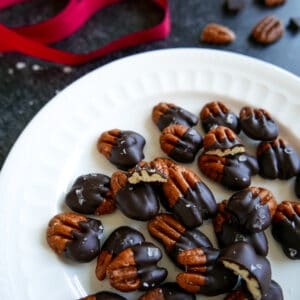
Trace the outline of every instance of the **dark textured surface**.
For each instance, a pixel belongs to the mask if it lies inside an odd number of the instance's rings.
[[[265,60],[300,75],[300,60],[299,51],[300,33],[287,31],[277,43],[269,46],[262,46],[254,43],[249,37],[252,27],[263,17],[269,14],[273,14],[282,19],[284,26],[287,27],[290,17],[300,15],[300,0],[289,0],[285,5],[274,8],[266,8],[257,0],[248,0],[245,8],[240,13],[235,15],[227,13],[222,7],[223,0],[170,0],[172,23],[172,31],[170,36],[165,40],[132,48],[114,53],[90,63],[73,68],[71,73],[64,73],[61,65],[52,64],[14,53],[6,54],[0,57],[0,167],[1,167],[10,149],[23,129],[33,117],[56,93],[81,76],[96,68],[116,59],[149,50],[174,47],[209,47],[227,50],[245,54]],[[161,17],[161,12],[152,4],[145,0],[131,0],[124,3],[109,7],[94,15],[86,25],[71,37],[55,45],[59,48],[76,52],[86,52],[134,30],[148,27],[158,22]],[[65,5],[67,1],[36,0],[31,3],[23,4],[0,12],[0,21],[11,26],[18,26],[37,22],[54,15]],[[232,28],[237,33],[237,40],[230,45],[215,47],[199,43],[199,37],[201,30],[207,23],[212,21],[221,23]],[[16,62],[26,62],[26,68],[19,70],[15,68]],[[32,71],[33,64],[38,64],[42,69],[38,71]]]

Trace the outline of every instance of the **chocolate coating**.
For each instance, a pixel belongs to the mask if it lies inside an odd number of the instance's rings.
[[[143,149],[145,145],[145,139],[139,134],[135,132],[131,131],[121,131],[119,137],[115,140],[115,145],[112,146],[109,161],[118,167],[119,169],[126,170],[134,166],[144,158]]]
[[[116,197],[116,203],[118,208],[128,217],[137,220],[145,221],[150,219],[158,213],[159,209],[159,198],[156,192],[154,187],[149,183],[145,183],[141,182],[133,185],[132,184],[128,184],[117,192]]]
[[[282,288],[281,287],[276,281],[272,280],[270,284],[268,292],[265,294],[263,296],[262,300],[282,300],[284,299],[283,294]]]
[[[100,240],[102,236],[103,232],[103,226],[101,222],[97,220],[88,218],[88,222],[80,222],[79,225],[81,232],[73,231],[72,234],[73,239],[69,242],[66,243],[65,252],[65,256],[73,260],[80,262],[88,262],[95,258],[99,254],[100,250]]]
[[[195,295],[191,294],[188,293],[181,289],[177,283],[173,282],[169,282],[162,284],[159,288],[161,289],[164,299],[165,300],[196,300],[196,299]]]
[[[110,179],[107,175],[92,173],[94,174],[89,174],[78,177],[72,186],[71,190],[67,194],[65,200],[66,204],[74,211],[85,214],[93,214],[103,201],[106,196],[110,190]]]
[[[227,203],[226,210],[236,219],[236,223],[239,224],[242,231],[252,233],[259,232],[264,230],[271,224],[272,218],[270,214],[269,208],[267,204],[262,204],[262,200],[259,196],[254,194],[251,189],[247,189],[237,192],[231,196]]]
[[[256,233],[247,233],[241,232],[241,230],[237,224],[232,224],[224,223],[222,227],[222,231],[217,233],[216,234],[218,242],[220,248],[224,248],[234,243],[235,242],[241,241],[249,243],[255,250],[257,254],[264,256],[266,256],[268,252],[268,242],[265,234],[263,231]]]
[[[222,184],[230,189],[236,190],[240,190],[248,187],[251,183],[251,176],[257,174],[259,170],[257,160],[252,156],[246,153],[241,153],[243,154],[238,154],[231,156],[226,157],[226,163],[223,170],[223,176],[221,182]]]
[[[127,300],[126,298],[119,295],[115,293],[103,291],[102,291],[95,294],[87,296],[87,297],[81,298],[78,300]]]
[[[299,198],[300,198],[300,174],[298,174],[295,181],[295,188],[294,186],[296,196]]]
[[[209,188],[202,182],[197,182],[193,188],[188,188],[186,194],[178,200],[172,208],[167,205],[167,209],[174,213],[187,228],[193,228],[197,226],[202,225],[203,221],[208,218],[213,216],[216,212],[217,208],[216,202],[214,196]]]
[[[245,107],[241,109],[240,116],[240,124],[242,129],[247,136],[255,140],[268,141],[274,140],[278,135],[279,131],[276,123],[271,117],[269,113],[262,109],[253,109],[249,107]]]
[[[266,142],[262,142],[258,147],[257,152],[257,157],[259,165],[259,172],[261,176],[266,178],[273,179],[277,178],[282,179],[288,179],[298,174],[300,169],[300,160],[298,155],[294,149],[290,146],[286,144],[282,139],[278,139],[270,143]]]
[[[230,263],[231,265],[235,267],[234,272],[242,277],[246,282],[249,290],[253,296],[253,298],[257,298],[253,294],[249,288],[250,281],[254,279],[257,283],[259,288],[259,293],[261,297],[268,292],[271,281],[271,267],[269,261],[263,256],[257,255],[254,249],[250,244],[243,242],[237,242],[226,248],[222,250],[219,260],[221,262],[225,265],[226,262]],[[247,271],[247,275],[242,273],[243,271]],[[228,264],[226,267],[229,268]]]
[[[202,138],[200,134],[194,129],[193,128],[189,128],[183,136],[178,140],[173,149],[169,154],[170,157],[179,162],[188,163],[192,162],[194,159],[196,155],[202,146]]]
[[[112,255],[117,255],[122,251],[127,248],[132,246],[135,245],[143,243],[145,239],[142,233],[139,232],[139,231],[128,226],[121,226],[114,230],[107,239],[104,243],[101,249],[101,251],[109,251],[107,252],[114,254]]]
[[[172,124],[179,124],[191,127],[195,126],[198,122],[198,117],[190,112],[180,107],[174,105],[174,106],[170,107],[159,119],[157,123],[158,128],[162,131],[164,128]]]

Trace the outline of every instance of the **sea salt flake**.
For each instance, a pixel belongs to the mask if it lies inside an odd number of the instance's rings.
[[[62,69],[65,74],[68,74],[72,72],[74,70],[69,66],[64,66],[63,69]]]
[[[234,121],[234,116],[232,114],[228,114],[226,118],[226,123],[228,124],[232,124]]]
[[[43,68],[41,66],[37,64],[33,64],[32,66],[32,70],[35,71],[39,71]]]
[[[244,162],[247,161],[247,156],[245,155],[240,155],[238,158],[238,159],[240,162]]]
[[[79,188],[81,189],[77,189],[76,188],[75,193],[78,199],[79,204],[82,205],[84,205],[82,204],[86,201],[83,195],[83,188]]]
[[[25,68],[27,67],[25,66],[27,66],[25,62],[17,62],[15,66],[17,68],[15,69],[21,70]]]
[[[7,70],[7,72],[9,75],[13,75],[14,73],[14,69],[10,68]]]
[[[298,251],[296,249],[292,248],[288,248],[289,253],[291,257],[295,257],[298,253]]]
[[[151,247],[147,248],[147,254],[149,257],[158,256],[159,254],[158,249],[154,248],[149,248]]]
[[[149,287],[149,284],[147,282],[143,282],[142,286],[143,285],[145,287]]]

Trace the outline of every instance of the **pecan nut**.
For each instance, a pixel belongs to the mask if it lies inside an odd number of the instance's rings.
[[[160,137],[160,144],[161,148],[165,153],[176,161],[181,162],[188,163],[193,161],[196,155],[202,146],[202,138],[200,134],[194,129],[186,126],[177,124],[174,124],[164,128]]]
[[[87,296],[87,297],[81,298],[78,300],[127,300],[127,299],[115,293],[110,292],[106,291],[102,291],[95,294]]]
[[[107,267],[107,272],[111,285],[118,290],[125,292],[140,290],[148,290],[156,287],[167,277],[167,270],[156,265],[162,256],[161,251],[157,247],[150,243],[145,243],[138,245],[132,246],[124,250],[117,255]]]
[[[179,124],[191,127],[195,126],[198,122],[198,117],[186,110],[172,103],[169,103],[161,102],[154,107],[152,111],[152,119],[153,121],[158,127],[161,131],[166,127],[172,124]]]
[[[112,174],[111,185],[112,189],[115,199],[117,207],[128,217],[133,219],[145,221],[150,219],[158,213],[159,209],[159,195],[156,191],[155,187],[151,183],[145,182],[141,182],[137,184],[130,184],[128,181],[128,173],[119,171]]]
[[[145,240],[143,235],[138,231],[130,227],[126,226],[121,226],[113,231],[110,235],[106,240],[102,247],[99,255],[97,260],[96,273],[97,278],[101,281],[105,279],[107,268],[110,263],[115,256],[125,249],[132,246],[143,243]]]
[[[218,204],[218,210],[217,214],[213,220],[214,230],[217,238],[218,244],[221,249],[226,247],[234,243],[239,241],[243,241],[248,243],[252,245],[257,253],[261,255],[266,256],[268,252],[268,242],[264,231],[253,233],[245,232],[241,227],[236,221],[235,217],[230,213],[226,209],[228,201],[224,199],[224,201]]]
[[[215,101],[213,102],[207,103],[202,109],[200,113],[200,118],[202,126],[206,133],[207,132],[211,130],[211,129],[217,126],[224,126],[229,128],[236,133],[240,133],[239,119],[236,114],[234,114],[223,102],[219,102]]]
[[[203,233],[197,229],[187,229],[173,216],[169,214],[163,213],[154,217],[148,224],[148,230],[152,237],[153,237],[163,244],[166,252],[175,264],[182,269],[186,269],[190,267],[194,270],[198,269],[205,270],[209,267],[210,263],[215,259],[216,251],[212,249],[212,245],[208,238]],[[195,250],[195,255],[201,253],[201,262],[197,263],[193,258],[189,250]]]
[[[206,43],[221,44],[227,44],[233,42],[236,38],[235,33],[230,29],[229,28],[219,24],[214,23],[210,23],[206,25],[201,34],[201,41]]]
[[[57,215],[50,220],[47,230],[47,241],[49,245],[58,255],[62,255],[70,259],[80,262],[88,262],[97,257],[100,251],[100,241],[103,231],[103,226],[101,222],[97,220],[89,218],[79,214],[69,212],[67,213],[62,213]]]
[[[284,29],[282,25],[282,22],[274,16],[266,16],[256,24],[252,31],[252,36],[255,40],[256,41],[263,44],[270,44],[276,41],[283,35],[284,31]]]
[[[230,197],[226,206],[226,210],[230,213],[242,230],[249,233],[261,232],[271,225],[272,219],[275,213],[277,207],[277,203],[273,194],[268,190],[264,188],[258,187],[251,187],[244,190],[237,192]]]
[[[269,112],[264,109],[254,109],[248,106],[241,108],[240,115],[240,121],[241,127],[245,134],[249,137],[256,140],[269,141],[274,140],[278,135],[279,131],[278,127],[276,123],[271,116]]]
[[[265,0],[264,2],[266,3],[264,4],[270,7],[284,4],[286,1],[287,0]]]
[[[251,176],[257,174],[258,170],[258,165],[256,159],[247,153],[245,151],[245,147],[235,133],[227,127],[219,126],[209,131],[207,135],[204,138],[204,152],[199,156],[198,163],[199,169],[208,177],[217,182],[219,182],[223,185],[231,189],[238,190],[248,187],[251,182]]]
[[[186,292],[179,287],[177,283],[173,282],[167,282],[158,287],[154,289],[149,291],[140,297],[139,300],[171,300],[173,299],[196,300],[195,295]]]
[[[173,166],[169,168],[169,177],[167,182],[162,184],[162,188],[165,199],[162,197],[162,201],[167,210],[168,210],[175,214],[186,227],[191,228],[201,225],[205,219],[207,219],[215,214],[216,210],[216,201],[211,191],[201,180],[199,176],[190,169],[180,166]]]
[[[110,179],[107,175],[92,173],[94,174],[89,174],[78,177],[67,194],[65,198],[65,202],[70,208],[76,212],[86,214],[91,214],[100,215],[105,214],[112,213],[116,208],[115,202],[110,187]]]
[[[276,212],[273,219],[272,228],[272,234],[275,239],[279,242],[286,256],[291,259],[300,259],[300,203],[291,201],[284,201],[278,205]]]
[[[300,170],[300,161],[299,156],[295,150],[282,139],[280,138],[270,142],[262,142],[258,145],[257,152],[257,158],[259,165],[259,172],[262,177],[273,179],[277,178],[282,179],[288,179],[298,174]]]
[[[131,131],[122,131],[119,129],[114,129],[102,133],[98,140],[97,147],[99,152],[105,156],[109,161],[120,169],[125,170],[135,166],[139,162],[144,158],[143,149],[145,145],[145,139],[139,134],[135,132]]]

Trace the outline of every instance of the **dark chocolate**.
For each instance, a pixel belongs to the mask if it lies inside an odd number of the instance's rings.
[[[126,298],[119,295],[115,293],[104,291],[102,291],[95,294],[87,296],[87,297],[81,298],[78,300],[127,300]]]
[[[161,131],[168,126],[172,124],[179,124],[191,127],[195,126],[198,122],[198,117],[190,112],[180,107],[174,105],[174,106],[170,107],[164,114],[162,114],[158,121],[157,125]]]
[[[230,197],[227,204],[226,209],[236,220],[236,222],[240,227],[242,231],[252,233],[259,232],[264,230],[271,225],[272,217],[269,208],[268,204],[261,199],[259,195],[255,195],[251,189],[247,189],[237,192]]]
[[[273,120],[268,112],[262,109],[254,109],[249,107],[245,107],[241,109],[240,116],[240,124],[243,131],[247,136],[255,140],[268,141],[274,140],[278,136],[279,130],[277,125],[275,121]]]
[[[116,139],[115,143],[112,147],[109,159],[111,163],[115,165],[120,169],[124,170],[128,170],[129,168],[133,167],[144,158],[143,149],[145,145],[145,139],[139,134],[135,132],[131,131],[121,131],[120,136]]]
[[[298,198],[300,198],[300,174],[298,174],[295,181],[295,188],[294,186],[295,193]]]
[[[245,0],[226,0],[225,5],[226,8],[229,12],[236,13],[243,9],[244,8],[246,3]]]
[[[188,293],[181,289],[177,283],[173,282],[168,282],[163,284],[158,288],[160,288],[164,298],[164,300],[196,300],[196,299],[195,295],[191,294]]]
[[[251,183],[251,176],[255,175],[259,172],[258,163],[256,158],[246,153],[242,153],[240,154],[232,155],[226,157],[226,162],[223,170],[223,174],[221,182],[222,184],[230,189],[236,190],[240,190],[248,187]]]
[[[78,177],[74,183],[71,189],[67,194],[65,200],[66,204],[74,211],[79,213],[88,214],[93,214],[96,210],[101,204],[110,191],[110,179],[107,175],[92,173],[94,174],[89,174]]]
[[[259,172],[261,176],[266,178],[273,179],[277,178],[282,179],[288,179],[298,174],[300,169],[300,160],[298,155],[294,148],[288,145],[281,139],[278,139],[271,142],[263,142],[258,146],[257,151],[257,158],[259,165]]]
[[[241,231],[238,224],[232,224],[224,223],[220,232],[216,233],[217,238],[218,242],[220,248],[224,248],[236,242],[241,241],[251,244],[254,248],[257,254],[264,256],[268,255],[268,242],[265,234],[263,231],[256,233],[245,233]]]
[[[179,198],[173,207],[167,206],[167,209],[174,213],[184,225],[188,228],[193,228],[197,226],[202,225],[203,221],[213,216],[216,212],[217,207],[216,202],[214,196],[209,188],[202,182],[197,182],[193,188],[188,188],[186,193],[183,197]]]
[[[263,256],[258,255],[250,244],[243,242],[237,242],[226,248],[222,250],[219,261],[223,263],[225,267],[239,275],[245,280],[248,289],[254,299],[261,299],[263,295],[268,292],[271,281],[271,269],[270,262]],[[252,282],[253,280],[257,283]],[[256,283],[258,286],[256,288]]]
[[[100,243],[103,232],[103,226],[101,221],[93,219],[88,218],[88,222],[79,222],[80,232],[76,231],[72,231],[72,240],[66,243],[65,252],[65,256],[73,260],[80,262],[88,262],[97,257],[100,252]]]
[[[186,132],[177,142],[174,146],[173,150],[168,154],[170,157],[179,162],[188,163],[189,163],[193,161],[196,155],[202,146],[202,141],[203,141],[201,136],[195,129],[191,128],[189,128]]]
[[[129,247],[143,243],[145,239],[142,233],[141,233],[137,230],[128,226],[121,226],[114,230],[106,240],[103,245],[101,249],[101,251],[106,251],[113,254],[114,256],[119,254],[120,252]]]
[[[149,183],[141,182],[137,184],[126,184],[126,186],[118,191],[116,195],[116,203],[118,208],[128,217],[137,220],[145,221],[150,219],[158,213],[159,209],[159,197],[156,191],[154,186]]]
[[[289,26],[288,25],[289,29],[290,29],[294,31],[299,31],[300,29],[300,17],[294,17],[290,19]]]

